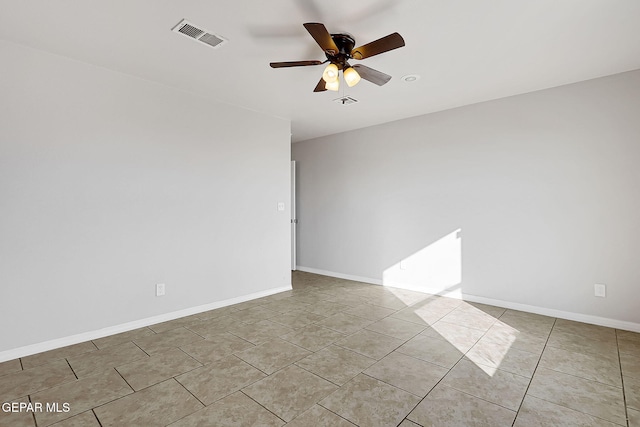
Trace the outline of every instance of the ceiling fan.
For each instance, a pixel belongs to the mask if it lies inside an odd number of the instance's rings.
[[[345,81],[349,87],[356,85],[362,78],[380,86],[384,85],[390,80],[391,76],[371,68],[358,64],[351,66],[347,61],[353,59],[360,60],[405,46],[405,42],[401,35],[396,32],[364,45],[355,48],[355,39],[348,33],[330,34],[324,25],[320,23],[304,23],[304,27],[323,50],[327,59],[323,61],[316,60],[277,62],[271,62],[270,67],[277,68],[320,65],[329,62],[323,73],[322,77],[313,92],[319,92],[329,90],[337,91],[339,87],[339,70],[342,70]]]

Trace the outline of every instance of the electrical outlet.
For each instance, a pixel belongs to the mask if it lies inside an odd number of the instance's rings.
[[[406,270],[407,268],[407,264],[406,260],[401,260],[399,264],[399,268],[402,270]]]
[[[156,296],[164,296],[165,294],[165,284],[156,284]]]
[[[606,297],[606,285],[604,284],[595,284],[594,287],[594,295],[597,297]]]
[[[285,203],[283,202],[278,202],[277,205],[277,210],[280,211],[284,211],[285,209]]]

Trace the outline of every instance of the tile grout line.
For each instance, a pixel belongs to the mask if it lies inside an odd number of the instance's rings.
[[[237,391],[241,393],[245,396],[276,417],[281,420],[286,424],[288,423],[288,422],[270,410],[262,404],[254,399],[243,391],[242,389],[241,389]],[[228,396],[224,396],[226,397],[230,396],[229,394]]]
[[[557,322],[557,318],[554,318],[553,324],[550,330],[539,358],[536,364],[536,366],[531,375],[531,377],[519,406],[516,412],[516,415],[512,424],[512,427],[514,426],[519,414],[525,399],[527,396],[530,387],[536,372],[542,359],[543,355],[548,343],[550,337]]]
[[[619,330],[615,329],[616,342],[616,346],[618,357],[618,361],[620,368],[620,375],[622,387],[623,401],[625,416],[627,427],[629,427],[629,417],[627,405],[626,400],[626,396],[624,384],[624,377],[622,371],[622,366],[619,346],[618,337],[618,331]]]
[[[192,396],[205,407],[200,409],[203,409],[209,407],[202,401],[193,393],[183,384],[175,377],[171,377],[170,379],[172,379],[176,382]],[[190,414],[182,418],[184,418],[198,411],[195,411]],[[218,399],[218,401],[228,396],[228,395]]]
[[[68,359],[69,358],[65,358],[65,360],[67,363],[67,364],[71,370],[74,375],[77,381],[79,378],[75,371],[71,365]]]
[[[90,409],[90,410],[92,413],[94,417],[98,423],[99,426],[102,427],[102,423],[97,416],[97,415],[94,410],[94,408]]]

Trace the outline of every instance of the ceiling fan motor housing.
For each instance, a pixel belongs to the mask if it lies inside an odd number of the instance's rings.
[[[341,34],[331,34],[331,36],[339,51],[335,55],[333,51],[325,51],[325,55],[330,62],[336,64],[341,70],[348,66],[347,60],[352,59],[351,52],[355,46],[355,40],[352,35],[339,33]]]

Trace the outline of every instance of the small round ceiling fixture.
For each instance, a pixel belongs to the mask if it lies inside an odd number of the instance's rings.
[[[420,75],[414,74],[409,74],[411,75],[406,75],[401,78],[404,82],[412,83],[420,79]]]

